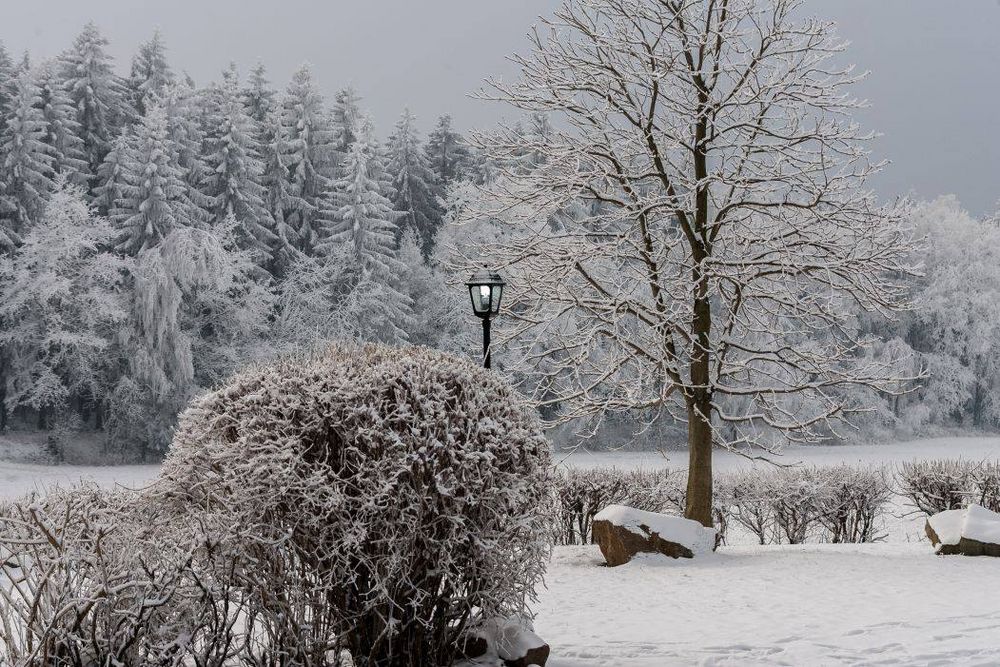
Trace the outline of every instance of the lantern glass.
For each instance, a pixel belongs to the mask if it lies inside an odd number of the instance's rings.
[[[469,289],[474,313],[480,318],[491,318],[499,313],[504,285],[504,281],[498,273],[486,271],[482,271],[473,275],[467,284]]]

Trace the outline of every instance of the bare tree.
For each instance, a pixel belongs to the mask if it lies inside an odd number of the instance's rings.
[[[866,143],[873,137],[852,120],[852,111],[863,106],[848,90],[861,77],[835,63],[844,48],[832,24],[802,17],[799,0],[566,0],[559,11],[531,34],[532,54],[513,57],[522,74],[517,82],[494,81],[482,96],[553,117],[553,129],[543,135],[506,128],[476,138],[501,173],[463,214],[468,218],[490,217],[503,223],[498,247],[479,249],[506,268],[515,283],[508,306],[519,325],[508,330],[508,339],[524,342],[527,358],[561,378],[557,391],[547,384],[546,401],[560,404],[565,419],[632,409],[666,412],[687,424],[690,459],[685,516],[712,525],[712,444],[743,449],[778,431],[794,440],[816,440],[830,433],[837,421],[864,406],[846,399],[857,386],[895,392],[900,386],[892,368],[867,353],[867,341],[855,324],[859,313],[889,314],[906,306],[899,279],[910,274],[911,235],[896,210],[879,206],[865,182],[882,165],[870,161]],[[520,157],[529,153],[540,157],[529,171]]]

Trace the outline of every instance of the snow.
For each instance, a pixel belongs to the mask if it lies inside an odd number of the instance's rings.
[[[474,633],[487,641],[488,651],[485,657],[487,662],[494,655],[500,660],[516,660],[526,657],[528,652],[544,645],[545,641],[533,632],[533,623],[528,619],[515,615],[505,619],[492,619],[477,627]],[[473,664],[481,664],[485,661],[473,661]]]
[[[968,460],[1000,460],[1000,436],[983,437],[941,437],[883,444],[837,445],[797,445],[784,447],[778,455],[769,458],[786,466],[801,463],[813,465],[858,464],[876,464],[893,465],[907,461],[943,458],[960,458]],[[554,452],[553,459],[565,466],[579,468],[616,467],[624,469],[678,469],[687,467],[687,450],[674,450],[639,452],[621,451],[594,451],[581,448],[574,451]],[[771,465],[764,461],[754,461],[735,453],[717,450],[713,457],[713,468],[717,473],[753,466]]]
[[[535,632],[552,647],[549,667],[656,667],[693,664],[713,665],[964,664],[995,664],[1000,623],[996,592],[1000,587],[1000,562],[994,558],[937,557],[923,535],[923,515],[905,519],[909,530],[891,532],[888,543],[859,545],[723,546],[715,553],[691,560],[640,554],[627,565],[608,569],[596,545],[556,547],[535,612]],[[975,460],[1000,458],[1000,437],[943,438],[874,446],[788,447],[782,456],[785,462],[895,464],[905,460],[948,457]],[[103,485],[143,486],[157,476],[157,466],[102,467],[29,465],[0,462],[0,497],[10,498],[40,487],[84,479]],[[671,452],[669,461],[657,453],[578,453],[563,461],[568,466],[683,467],[684,452]],[[717,469],[724,470],[753,464],[732,454],[717,453]]]
[[[14,499],[34,491],[44,492],[46,488],[56,485],[67,486],[84,482],[94,483],[103,487],[124,486],[130,488],[139,488],[151,483],[159,473],[159,465],[107,466],[79,466],[69,465],[57,466],[15,463],[0,460],[0,499]]]
[[[759,546],[724,547],[704,558],[675,560],[658,555],[642,555],[620,568],[607,568],[596,545],[557,547],[535,619],[536,632],[552,646],[549,667],[657,667],[679,665],[995,664],[1000,623],[996,592],[1000,587],[1000,563],[991,558],[937,557],[929,544],[907,544]]]
[[[962,536],[962,529],[965,518],[965,509],[955,509],[941,512],[929,517],[927,520],[931,527],[937,535],[941,544],[948,545],[958,545]]]
[[[966,508],[945,511],[931,516],[927,520],[943,545],[957,545],[964,538],[988,544],[1000,544],[1000,515],[978,505],[972,504]]]
[[[1000,515],[977,505],[970,505],[966,510],[965,521],[962,532],[963,537],[985,543],[1000,544]]]
[[[639,510],[621,505],[610,505],[594,516],[594,521],[606,521],[626,529],[635,534],[645,538],[651,533],[657,534],[661,539],[684,546],[696,555],[711,552],[715,544],[716,530],[707,528],[697,522],[680,517]]]

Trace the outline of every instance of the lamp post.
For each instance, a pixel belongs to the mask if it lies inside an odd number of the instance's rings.
[[[490,322],[498,314],[505,284],[504,280],[499,273],[485,269],[473,274],[466,284],[469,288],[474,314],[483,320],[483,349],[484,367],[489,369],[491,365],[490,334]]]

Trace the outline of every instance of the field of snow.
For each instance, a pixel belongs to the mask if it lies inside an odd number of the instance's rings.
[[[892,465],[907,461],[941,458],[959,458],[976,461],[1000,459],[1000,437],[943,437],[885,444],[826,446],[790,446],[783,449],[779,456],[771,457],[774,462],[786,465],[802,463],[811,465],[862,464]],[[687,468],[687,451],[643,452],[593,452],[580,448],[573,451],[556,452],[553,457],[562,465],[579,468],[612,467],[630,469]],[[751,466],[770,465],[762,461],[752,461],[745,457],[726,451],[716,451],[714,455],[714,470],[720,472]]]
[[[537,612],[536,631],[552,645],[551,667],[645,667],[679,665],[997,665],[1000,661],[1000,561],[991,558],[937,557],[923,535],[923,519],[898,503],[885,527],[890,542],[866,545],[726,546],[707,558],[678,562],[659,556],[642,557],[620,568],[606,568],[597,546],[557,547]],[[786,447],[779,463],[881,465],[891,467],[914,459],[957,458],[972,460],[1000,459],[1000,437],[951,437],[870,446]],[[563,465],[582,468],[610,466],[624,468],[686,468],[686,452],[647,453],[578,451],[558,455]],[[722,472],[750,466],[770,465],[726,452],[716,452],[715,469]]]
[[[120,485],[132,488],[139,488],[151,482],[158,475],[159,465],[105,466],[50,465],[15,463],[0,460],[0,499],[8,499],[20,497],[34,491],[44,492],[46,488],[56,485],[61,486],[68,486],[82,482],[90,482],[106,487]]]
[[[557,547],[537,609],[536,632],[553,646],[549,667],[661,667],[675,665],[996,665],[1000,660],[1000,561],[991,558],[939,557],[922,537],[922,518],[899,516],[887,543],[866,545],[728,546],[692,561],[676,561],[647,555],[619,568],[606,568],[597,546]],[[1000,458],[1000,437],[932,439],[885,445],[787,448],[781,463],[833,464],[840,463],[893,465],[906,460],[949,457],[976,460]],[[143,486],[157,475],[157,466],[98,467],[37,465],[0,462],[0,497],[10,498],[51,485],[86,480],[103,485]],[[684,467],[684,453],[577,453],[557,455],[563,465],[580,467],[615,466],[622,468]],[[717,470],[723,471],[749,465],[762,465],[722,451],[717,454]]]
[[[993,558],[937,557],[928,543],[919,544],[811,545],[768,547],[723,547],[714,555],[688,561],[648,555],[618,568],[606,568],[597,546],[558,547],[547,578],[548,589],[542,594],[535,629],[552,647],[551,667],[662,667],[674,665],[996,665],[1000,659],[1000,562]]]

